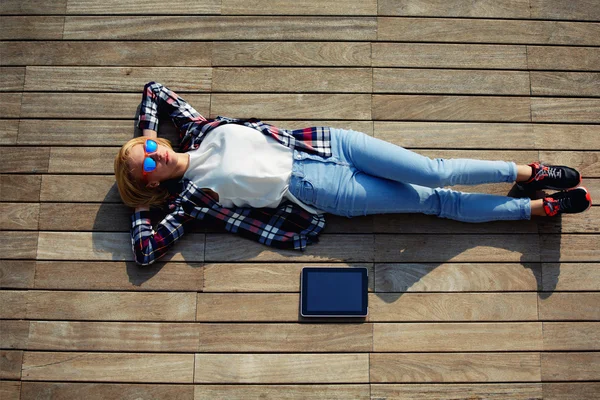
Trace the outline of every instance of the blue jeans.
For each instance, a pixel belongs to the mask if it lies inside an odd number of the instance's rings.
[[[508,220],[531,219],[530,198],[515,198],[485,194],[458,192],[440,187],[459,184],[466,185],[515,181],[517,174],[516,164],[511,162],[462,159],[430,159],[395,145],[355,131],[331,129],[332,157],[326,158],[294,150],[294,159],[289,191],[300,200],[309,205],[328,213],[349,217],[373,214],[398,213],[422,213],[467,222],[483,222],[497,220]]]

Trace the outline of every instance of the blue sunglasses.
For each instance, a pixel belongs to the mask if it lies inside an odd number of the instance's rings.
[[[156,161],[149,157],[150,154],[156,153],[158,148],[158,143],[153,140],[149,139],[145,142],[144,146],[145,158],[143,164],[143,176],[155,170],[156,168]]]

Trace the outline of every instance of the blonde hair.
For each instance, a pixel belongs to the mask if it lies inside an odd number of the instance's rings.
[[[146,137],[137,137],[130,140],[122,146],[114,161],[114,168],[115,176],[119,193],[123,201],[126,205],[131,207],[146,206],[155,207],[163,205],[169,196],[169,192],[165,188],[160,185],[154,188],[146,187],[146,183],[134,177],[130,165],[130,152],[133,147],[139,144],[143,145],[148,138]],[[153,138],[159,145],[163,145],[171,149],[173,148],[168,140],[161,138]]]

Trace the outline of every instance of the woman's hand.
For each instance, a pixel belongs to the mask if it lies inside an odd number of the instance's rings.
[[[151,209],[147,206],[139,206],[135,208],[135,212],[137,213],[138,212],[144,211],[148,211]]]
[[[148,137],[152,139],[157,138],[157,132],[154,130],[148,129],[144,129],[142,133],[144,135],[142,136]]]

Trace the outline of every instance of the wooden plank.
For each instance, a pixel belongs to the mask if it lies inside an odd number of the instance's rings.
[[[66,11],[67,14],[183,14],[187,15],[200,14],[221,14],[221,2],[218,0],[204,0],[191,3],[184,0],[176,0],[168,3],[158,0],[143,1],[137,0],[130,0],[126,1],[112,0],[106,1],[99,3],[95,1],[85,0],[69,0]]]
[[[198,325],[187,323],[143,323],[121,322],[73,322],[51,321],[32,321],[29,340],[29,350],[95,351],[107,351],[116,352],[120,351],[137,352],[185,352],[192,353],[198,350],[199,333]]]
[[[38,0],[3,0],[0,4],[0,14],[6,15],[15,14],[64,14],[66,11],[67,0],[40,1]]]
[[[507,399],[516,400],[542,400],[542,385],[537,383],[514,383],[510,384],[371,384],[371,394],[372,398],[383,398],[391,400],[409,399],[430,400],[438,400],[442,398],[453,399],[472,399],[503,400]]]
[[[3,239],[0,243],[0,253],[4,259],[34,259],[37,253],[38,237],[38,232],[15,231],[3,232]]]
[[[0,201],[39,201],[40,196],[41,176],[39,175],[4,175],[0,175]]]
[[[594,6],[594,3],[586,0],[574,0],[567,5],[559,0],[531,0],[531,18],[540,19],[578,20],[599,21],[600,19],[600,10]]]
[[[373,72],[373,93],[404,93],[427,94],[477,94],[500,95],[530,95],[529,72],[491,71],[467,70],[406,69],[390,68],[375,68]]]
[[[130,233],[113,233],[97,232],[93,233],[81,232],[39,232],[40,236],[37,260],[64,260],[115,261],[133,261],[130,237]],[[199,262],[203,261],[205,240],[203,234],[188,234],[176,244],[161,261],[176,261]]]
[[[12,40],[16,39],[23,40],[36,40],[34,39],[50,40],[54,39],[59,40],[63,39],[63,33],[65,18],[61,16],[0,16],[0,26],[4,27],[0,33],[0,40]]]
[[[373,325],[373,352],[448,352],[491,351],[527,351],[542,350],[542,323],[428,323],[417,323],[399,324],[379,323]]]
[[[504,235],[424,235],[398,234],[394,235],[375,235],[375,262],[382,262],[515,262],[533,262],[540,261],[540,250],[537,235],[529,235],[517,234],[508,236]],[[435,249],[434,253],[430,249]]]
[[[600,125],[591,125],[545,124],[532,124],[535,147],[551,150],[600,150]]]
[[[373,342],[372,326],[367,324],[238,324],[202,324],[198,326],[200,343],[198,348],[200,352],[290,352],[297,353],[320,352],[368,352],[372,350]]]
[[[22,91],[24,87],[25,71],[25,67],[0,67],[0,91]]]
[[[152,81],[160,82],[177,92],[209,92],[211,88],[211,78],[212,70],[208,68],[180,67],[181,68],[162,67],[62,67],[28,66],[25,82],[24,91],[65,91],[69,92],[88,91],[111,92],[130,92],[141,93],[142,89],[147,82]]]
[[[0,145],[13,145],[17,144],[18,131],[19,127],[19,120],[0,120]]]
[[[179,383],[191,383],[193,379],[194,367],[193,362],[194,354],[151,354],[129,353],[99,353],[47,352],[26,352],[23,361],[23,380],[66,381],[127,382]]]
[[[331,40],[355,41],[375,40],[377,35],[377,18],[359,17],[275,17],[267,16],[259,18],[254,17],[198,16],[190,17],[186,16],[114,17],[78,17],[66,16],[65,21],[64,40],[111,40],[115,39],[166,40]],[[594,34],[590,29],[589,34]]]
[[[121,66],[134,67],[141,66],[156,67],[161,66],[180,67],[211,66],[212,42],[173,42],[123,41],[12,41],[0,43],[0,53],[4,54],[0,61],[0,65],[42,65],[57,66],[61,65],[84,66]]]
[[[6,379],[21,380],[21,369],[23,358],[23,351],[19,350],[0,350],[0,379]]]
[[[0,203],[0,229],[15,230],[37,230],[39,217],[40,205],[39,203]]]
[[[422,95],[373,95],[373,120],[418,120],[447,121],[519,122],[530,122],[530,98],[524,97],[461,96]]]
[[[0,347],[7,349],[26,349],[28,346],[28,342],[30,323],[29,321],[19,320],[3,320],[0,324]]]
[[[439,293],[423,294],[377,293],[369,296],[369,321],[373,322],[436,321],[534,321],[538,319],[536,293]]]
[[[372,93],[372,71],[368,68],[276,68],[254,67],[237,68],[231,67],[216,67],[213,72],[213,84],[212,91],[217,92],[311,92]]]
[[[250,263],[236,264],[207,264],[203,266],[204,274],[203,292],[299,292],[298,280],[304,265],[293,263]],[[373,291],[374,272],[372,264],[329,264],[320,263],[319,266],[328,267],[368,267],[369,283],[369,290]]]
[[[589,46],[597,46],[600,42],[600,24],[568,22],[522,20],[461,19],[443,18],[435,19],[429,18],[406,18],[378,17],[377,41],[429,42],[447,42],[499,44],[541,44]],[[65,22],[66,28],[69,22]]]
[[[600,70],[600,48],[594,47],[566,47],[562,46],[558,47],[548,46],[527,46],[527,58],[528,68],[532,70],[569,70],[596,71]]]
[[[542,269],[540,264],[503,263],[499,264],[477,263],[448,263],[444,264],[428,263],[414,263],[410,264],[375,264],[375,292],[450,292],[523,291],[536,291],[542,279]]]
[[[461,222],[424,214],[383,214],[373,216],[374,224],[374,231],[378,233],[395,233],[444,234],[454,233],[455,234],[472,234],[476,233],[483,234],[512,233],[538,233],[538,222],[535,220],[523,221],[496,221],[479,224]],[[508,190],[501,194],[506,195]]]
[[[369,358],[367,354],[342,354],[331,353],[327,354],[200,354],[196,356],[194,382],[199,383],[365,383],[369,381]]]
[[[520,0],[516,1],[506,0],[497,1],[491,0],[486,0],[478,2],[464,1],[422,0],[407,2],[399,0],[380,0],[378,3],[378,15],[393,16],[421,16],[454,17],[489,18],[510,18],[527,19],[530,17],[529,4],[528,0]]]
[[[600,377],[600,353],[596,352],[587,353],[583,352],[579,353],[574,352],[572,353],[541,353],[541,359],[542,381],[569,381],[598,380]]]
[[[600,152],[596,151],[583,151],[579,152],[571,151],[540,151],[540,158],[546,162],[556,165],[567,165],[578,170],[584,178],[600,177]],[[581,184],[585,184],[584,180]]]
[[[49,262],[37,261],[36,265],[35,288],[42,289],[98,290],[169,291],[201,291],[203,287],[203,274],[204,270],[200,264],[186,263],[159,262],[142,268],[131,263],[117,262]]]
[[[586,98],[541,98],[531,97],[531,117],[533,122],[557,122],[580,123],[596,123],[600,122],[600,99]]]
[[[49,120],[29,119],[20,121],[18,144],[23,145],[89,145],[98,145],[103,146],[112,145],[116,146],[121,145],[133,137],[135,121],[113,120]]]
[[[9,318],[16,319],[21,319],[26,318],[27,310],[27,306],[26,291],[22,291],[2,290],[0,293],[0,304],[10,304],[10,307],[0,307],[0,318],[3,319]]]
[[[371,66],[371,47],[369,43],[351,42],[346,43],[340,42],[237,42],[213,42],[212,66],[301,66],[305,67],[314,66],[339,66],[352,67]]]
[[[555,290],[562,291],[600,291],[600,274],[597,272],[600,271],[600,263],[542,263],[543,291],[551,291]]]
[[[121,320],[140,321],[193,321],[196,307],[196,298],[195,293],[155,293],[105,292],[47,291],[32,291],[27,294],[28,303],[27,318],[32,319],[92,320],[117,321]]]
[[[545,233],[600,233],[600,207],[593,207],[584,213],[571,215],[567,215],[558,219],[554,218],[542,219],[539,224],[540,230]],[[585,186],[585,181],[583,183]]]
[[[6,260],[2,260],[0,263],[0,286],[4,288],[31,288],[33,287],[35,271],[35,261]]]
[[[299,312],[299,294],[240,294],[242,293],[231,294],[199,293],[197,299],[197,306],[196,321],[209,322],[296,322],[300,319]]]
[[[370,382],[377,383],[389,383],[400,382],[407,383],[430,382],[534,382],[540,380],[540,353],[443,353],[421,354],[400,353],[382,354],[375,353],[370,355]]]
[[[131,227],[130,216],[133,210],[121,204],[106,204],[46,203],[40,205],[40,230],[69,231],[87,231],[122,232],[129,231]]]
[[[581,261],[597,261],[600,257],[600,236],[591,234],[574,234],[548,235],[542,234],[540,237],[540,243],[541,261],[548,262]]]
[[[0,147],[0,158],[4,161],[0,167],[0,172],[4,173],[8,172],[13,173],[30,173],[48,172],[48,167],[50,152],[49,148],[38,147],[34,148],[28,147]]]
[[[277,1],[275,2],[267,0],[222,0],[222,15],[317,15],[368,16],[377,14],[377,0],[349,0],[342,3],[332,0],[307,0],[300,2]]]
[[[259,399],[271,400],[280,399],[288,400],[301,398],[311,400],[329,399],[334,400],[344,400],[349,399],[366,400],[370,399],[370,385],[362,384],[325,385],[327,384],[311,385],[304,384],[302,385],[195,385],[195,400],[224,399],[236,400]]]
[[[150,384],[120,384],[98,383],[62,383],[40,382],[23,382],[22,387],[22,396],[23,400],[37,399],[42,398],[49,398],[65,400],[73,400],[83,398],[94,400],[101,400],[107,398],[158,400],[162,399],[185,400],[193,400],[194,387],[190,385]]]
[[[489,45],[467,44],[429,44],[407,43],[372,43],[372,67],[403,67],[426,68],[467,68],[490,69],[527,69],[527,53],[526,46],[518,45]]]
[[[257,117],[261,119],[283,119],[287,118],[318,119],[351,119],[360,120],[371,119],[371,96],[366,94],[300,94],[296,95],[288,94],[233,94],[217,93],[211,95],[211,116],[224,115],[239,118],[246,118]]]
[[[595,97],[600,96],[600,73],[586,72],[555,72],[551,71],[545,72],[541,72],[531,71],[531,94],[535,96],[572,96],[583,97],[581,96]]]
[[[592,382],[588,383],[543,383],[543,395],[545,400],[594,400],[600,391],[600,383],[596,382]]]
[[[20,400],[21,394],[21,381],[0,381],[0,397],[4,400]]]
[[[539,315],[541,320],[600,320],[600,307],[598,307],[600,300],[600,293],[567,293],[555,292],[546,297],[539,298]]]
[[[261,262],[269,261],[292,262],[300,261],[307,262],[372,262],[374,249],[373,242],[373,235],[341,235],[331,234],[321,235],[319,244],[308,246],[306,250],[302,252],[291,250],[281,250],[270,247],[229,234],[208,234],[206,238],[205,260],[212,262],[254,261]]]
[[[22,116],[29,118],[105,118],[111,119],[120,118],[129,119],[133,117],[141,100],[141,87],[140,94],[102,93],[37,93],[27,92],[23,94]],[[210,100],[210,95],[196,95],[186,94],[185,98],[197,111],[204,115],[208,115]],[[93,109],[93,116],[89,113]]]
[[[0,118],[19,118],[21,113],[22,93],[4,93],[0,92]]]
[[[121,202],[114,176],[90,175],[44,175],[41,180],[41,189],[40,200],[52,202],[56,201],[61,202]],[[65,188],[69,188],[68,192]]]
[[[576,350],[580,351],[593,350],[600,350],[600,322],[543,322],[543,336],[544,350],[549,351],[569,351]]]

